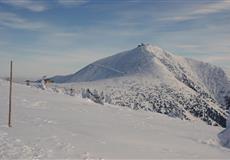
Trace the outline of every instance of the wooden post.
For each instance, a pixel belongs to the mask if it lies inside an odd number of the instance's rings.
[[[13,62],[11,59],[10,66],[10,83],[9,98],[9,110],[8,123],[8,127],[12,127],[11,124],[11,112],[12,98],[12,72]]]

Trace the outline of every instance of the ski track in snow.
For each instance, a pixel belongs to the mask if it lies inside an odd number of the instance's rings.
[[[109,105],[102,106],[77,97],[73,97],[48,91],[43,91],[36,88],[27,87],[22,85],[14,84],[12,123],[14,127],[10,128],[6,127],[7,121],[7,108],[8,84],[0,80],[0,159],[82,159],[104,159],[113,158],[117,159],[138,158],[191,158],[223,158],[228,159],[230,156],[230,150],[223,148],[219,144],[216,136],[223,128],[208,126],[202,122],[197,122],[193,123],[171,118],[155,113],[151,113],[140,111],[134,111],[130,109]]]

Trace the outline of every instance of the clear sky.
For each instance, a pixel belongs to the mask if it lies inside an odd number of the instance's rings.
[[[15,65],[15,75],[22,77],[39,77],[46,75],[66,74],[75,72],[79,69],[93,61],[103,57],[136,47],[141,42],[153,44],[157,45],[173,53],[209,62],[218,65],[230,68],[230,0],[124,0],[0,0],[0,76],[4,76],[8,75],[9,61],[13,58]]]

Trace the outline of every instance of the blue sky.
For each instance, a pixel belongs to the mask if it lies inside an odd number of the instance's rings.
[[[157,45],[175,54],[190,57],[208,62],[225,67],[230,68],[230,0],[169,0],[74,0],[0,0],[0,76],[6,76],[8,73],[9,60],[13,58],[15,65],[15,75],[21,77],[39,77],[43,75],[51,75],[72,73],[76,71],[94,60],[136,47],[141,42],[153,44]]]

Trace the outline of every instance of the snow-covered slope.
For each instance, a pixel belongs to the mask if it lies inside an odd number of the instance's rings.
[[[200,158],[205,159],[228,159],[230,156],[230,150],[220,147],[216,136],[223,128],[208,126],[199,121],[192,123],[170,118],[160,114],[140,111],[137,112],[127,108],[123,108],[111,105],[98,105],[89,101],[76,97],[67,96],[61,93],[55,93],[51,90],[45,91],[17,84],[13,84],[13,97],[12,128],[7,128],[8,94],[8,83],[0,80],[0,159],[151,159],[155,158],[178,159],[196,159]]]
[[[226,129],[219,133],[218,136],[220,140],[220,143],[225,147],[230,148],[230,114],[227,120]]]
[[[97,61],[85,67],[76,73],[68,76],[59,76],[51,78],[58,83],[76,83],[71,85],[72,88],[74,85],[77,90],[84,88],[96,89],[100,91],[103,91],[112,98],[112,104],[117,104],[123,106],[127,106],[131,108],[148,110],[149,111],[154,111],[183,119],[189,119],[198,118],[203,120],[212,125],[218,125],[225,126],[226,118],[227,114],[224,110],[230,106],[230,84],[225,72],[220,68],[210,64],[174,55],[156,46],[142,44],[135,48]],[[208,119],[204,118],[204,114],[207,115]],[[88,82],[83,84],[78,82]],[[115,81],[119,83],[114,83]]]

